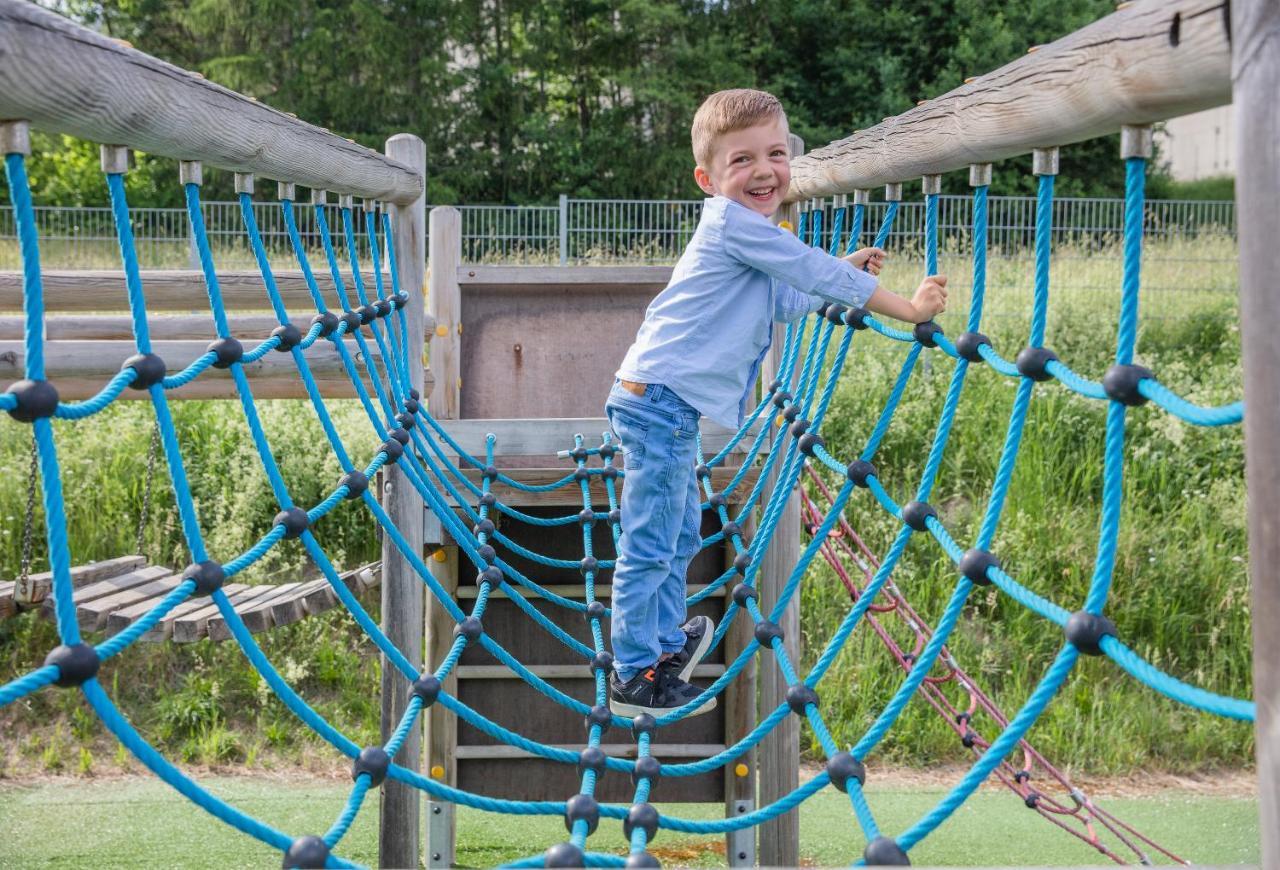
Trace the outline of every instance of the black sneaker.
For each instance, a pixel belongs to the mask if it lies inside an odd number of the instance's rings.
[[[620,681],[616,672],[609,675],[609,709],[617,715],[631,717],[644,713],[657,717],[664,715],[692,701],[700,694],[701,690],[678,678],[672,670],[656,663],[642,671],[625,684]],[[715,708],[717,700],[713,697],[687,715],[694,716],[708,712]]]
[[[715,622],[706,616],[696,616],[682,627],[687,639],[683,649],[672,654],[671,657],[661,663],[662,667],[668,669],[681,681],[688,682],[694,669],[708,651],[715,631]]]

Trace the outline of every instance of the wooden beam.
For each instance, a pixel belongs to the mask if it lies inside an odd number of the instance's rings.
[[[133,341],[52,341],[45,344],[47,369],[63,401],[83,400],[97,394],[120,369],[123,362],[136,353]],[[305,388],[290,354],[272,351],[257,361],[244,365],[257,399],[306,398]],[[327,340],[322,340],[304,352],[322,396],[332,398],[353,398],[356,394],[339,356]],[[187,385],[168,391],[171,399],[228,399],[236,397],[234,382],[227,370],[208,368]],[[171,375],[206,353],[208,341],[153,341],[153,351],[166,361]],[[9,383],[24,378],[25,348],[21,341],[0,341],[0,382]],[[147,399],[148,393],[127,388],[120,397],[126,399]],[[354,345],[348,345],[354,355]]]
[[[422,195],[394,208],[391,217],[398,285],[410,298],[403,311],[407,319],[409,345],[404,349],[409,385],[424,398],[423,330],[426,228],[425,200]],[[416,670],[422,670],[424,634],[424,585],[413,566],[387,535],[382,535],[382,570],[381,616],[383,630]],[[389,780],[383,784],[380,809],[379,862],[382,867],[420,867],[421,800],[418,790],[404,783]],[[424,556],[424,504],[398,463],[384,468],[381,499],[388,516],[416,557]],[[399,726],[412,697],[411,682],[383,656],[381,666],[381,742],[385,744]],[[397,134],[386,141],[387,156],[411,168],[417,176],[426,178],[426,149],[423,140],[412,134]],[[410,731],[395,761],[414,772],[422,770],[422,719]]]
[[[1280,868],[1280,342],[1280,298],[1274,280],[1280,269],[1280,212],[1275,204],[1280,200],[1280,119],[1274,107],[1280,88],[1280,7],[1272,0],[1234,0],[1231,6],[1234,39],[1233,72],[1237,130],[1236,196],[1239,219],[1239,272],[1246,413],[1244,423],[1249,534],[1253,647],[1253,683],[1257,714],[1255,725],[1261,841],[1261,867]]]
[[[133,338],[131,317],[127,315],[85,315],[55,316],[45,318],[45,338],[50,341],[83,340],[129,340]],[[149,334],[153,340],[213,340],[216,333],[211,315],[165,315],[148,317]],[[248,314],[229,317],[231,335],[246,343],[263,341],[279,323],[274,316],[266,314]],[[22,340],[25,333],[25,318],[18,315],[0,316],[0,340]],[[424,323],[423,331],[424,339],[429,340],[435,323]],[[309,326],[309,321],[301,321],[299,327]]]
[[[1137,0],[1096,22],[910,110],[793,160],[788,201],[850,192],[1005,159],[1039,148],[1065,145],[1116,132],[1124,124],[1146,124],[1231,102],[1228,0]]]
[[[766,806],[794,790],[799,785],[799,723],[795,716],[787,716],[760,744],[757,754],[760,806]],[[785,508],[774,530],[757,575],[761,609],[767,613],[773,608],[800,554],[800,500],[798,490],[787,496]],[[799,864],[799,813],[794,810],[761,825],[758,834],[760,866],[793,867]],[[758,672],[759,717],[764,718],[784,701],[787,686],[772,652],[761,651]],[[784,633],[784,646],[793,666],[799,666],[799,597],[798,593],[778,622]],[[774,328],[772,345],[761,368],[761,384],[767,384],[777,378],[782,364],[785,329],[778,323]],[[780,461],[773,472],[761,501],[762,506],[770,503],[781,468]],[[792,134],[789,142],[792,155],[803,154],[803,141]],[[795,207],[782,210],[776,217],[789,219],[793,227],[798,225]],[[774,438],[784,437],[781,429],[770,427]],[[782,388],[794,392],[793,385],[787,384]]]
[[[580,287],[584,285],[599,287],[614,287],[622,289],[654,288],[655,293],[665,287],[670,278],[672,267],[663,265],[641,266],[499,266],[465,265],[457,268],[458,284],[469,289],[539,289]]]
[[[40,129],[104,144],[118,144],[178,160],[199,160],[209,166],[362,197],[409,204],[424,194],[424,176],[383,155],[162,61],[24,0],[0,0],[0,118],[27,120]]]
[[[123,272],[116,270],[42,270],[41,277],[46,312],[101,312],[129,310]],[[144,270],[140,273],[148,312],[177,311],[185,313],[207,310],[209,304],[203,273],[191,270]],[[219,286],[226,310],[270,311],[271,305],[258,270],[228,270],[218,272]],[[316,309],[301,270],[272,271],[284,303],[299,323],[309,322]],[[22,273],[18,271],[0,271],[0,311],[22,311],[24,303]],[[316,284],[330,309],[342,311],[328,269],[316,269]],[[362,272],[367,287],[375,287],[373,272]]]
[[[542,757],[517,747],[503,744],[459,745],[456,751],[457,759],[498,759],[511,760]],[[701,759],[723,752],[726,747],[721,744],[695,744],[655,743],[650,745],[650,754],[663,759],[684,758]],[[610,757],[628,759],[634,759],[638,754],[638,748],[634,743],[626,744],[603,743],[600,748]],[[578,752],[582,750],[582,744],[552,744],[557,748]]]
[[[579,432],[585,436],[588,446],[599,446],[602,433],[609,429],[608,418],[595,418],[503,419],[467,419],[442,422],[443,427],[462,448],[474,456],[484,457],[487,434],[497,435],[496,453],[504,458],[523,456],[555,456],[561,451],[572,447],[574,434]],[[735,432],[704,419],[701,424],[704,452],[709,456],[720,451],[731,439]],[[734,453],[747,453],[759,425],[735,447]],[[573,470],[566,460],[565,474]],[[446,442],[445,451],[454,453]]]

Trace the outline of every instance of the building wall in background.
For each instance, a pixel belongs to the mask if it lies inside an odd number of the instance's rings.
[[[1161,139],[1162,156],[1168,161],[1170,174],[1178,181],[1189,181],[1235,174],[1234,120],[1231,106],[1227,105],[1173,119],[1166,123]]]

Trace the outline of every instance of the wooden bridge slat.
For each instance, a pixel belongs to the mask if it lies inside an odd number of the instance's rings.
[[[14,581],[0,581],[0,619],[11,617],[18,611],[14,600],[14,589],[16,585]]]
[[[275,585],[266,585],[255,587],[255,595],[241,599],[235,606],[235,610],[250,633],[259,633],[271,627],[269,604],[282,595],[287,595],[300,584],[294,583]],[[219,613],[208,620],[207,635],[213,642],[221,642],[233,636],[226,621]]]
[[[175,621],[179,617],[207,607],[210,603],[209,598],[201,596],[187,601],[177,606],[159,622],[138,639],[149,642],[159,642],[171,637]],[[108,618],[108,632],[115,635],[149,610],[153,605],[149,602],[144,602],[121,611],[111,614]],[[244,584],[232,583],[223,587],[224,592],[231,594],[248,587]]]
[[[110,614],[124,607],[144,602],[153,607],[183,582],[182,577],[162,568],[160,579],[153,579],[140,585],[132,585],[111,595],[101,596],[77,606],[77,621],[83,631],[99,631],[105,627]]]
[[[138,555],[130,555],[70,568],[70,575],[73,588],[78,588],[92,582],[121,574],[146,565],[145,557]],[[30,576],[28,580],[30,588],[30,605],[42,602],[50,594],[52,585],[52,572],[42,572]],[[21,597],[15,587],[15,600]]]
[[[277,627],[291,624],[301,620],[311,613],[323,612],[333,606],[331,603],[313,610],[308,607],[307,602],[312,599],[318,605],[326,599],[331,602],[336,601],[336,596],[326,579],[321,578],[303,583],[287,597],[272,602],[270,606],[272,623]]]
[[[78,607],[91,601],[142,585],[171,574],[172,570],[162,566],[145,566],[136,570],[94,582],[73,591],[73,603]],[[46,618],[53,618],[55,613],[55,603],[53,597],[47,597],[41,604],[41,614]]]
[[[208,600],[206,607],[198,609],[178,617],[173,621],[171,638],[176,642],[181,643],[193,642],[207,635],[208,621],[220,612],[217,603]],[[261,586],[244,586],[239,590],[226,595],[232,607],[245,600],[255,597],[260,594]]]

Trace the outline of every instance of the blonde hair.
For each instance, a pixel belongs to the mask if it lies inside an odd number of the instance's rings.
[[[751,89],[730,89],[717,92],[707,97],[696,112],[691,128],[692,148],[696,163],[704,168],[710,164],[716,141],[722,135],[772,121],[780,121],[786,127],[787,119],[780,101],[769,93]]]

